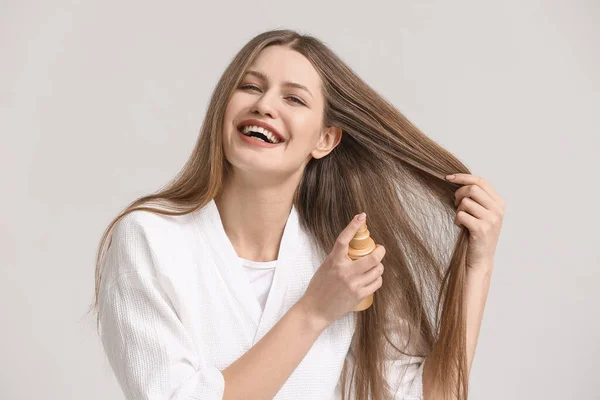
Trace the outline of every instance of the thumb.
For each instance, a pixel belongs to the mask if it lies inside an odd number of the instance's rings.
[[[354,238],[354,236],[358,231],[366,222],[366,215],[363,211],[363,213],[356,215],[343,231],[339,235],[334,246],[334,252],[340,255],[347,255],[350,241]]]

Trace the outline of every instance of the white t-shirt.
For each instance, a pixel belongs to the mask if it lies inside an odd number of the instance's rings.
[[[253,261],[238,257],[240,260],[250,283],[259,301],[262,311],[264,309],[272,283],[275,271],[277,260],[262,262]]]

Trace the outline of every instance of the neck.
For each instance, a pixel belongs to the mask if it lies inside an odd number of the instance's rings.
[[[260,182],[237,178],[233,172],[225,181],[221,192],[215,198],[215,203],[219,211],[224,229],[238,256],[253,261],[269,261],[276,260],[279,252],[279,248],[285,226],[292,207],[294,193],[299,181],[298,179],[290,179],[266,185],[264,181]]]

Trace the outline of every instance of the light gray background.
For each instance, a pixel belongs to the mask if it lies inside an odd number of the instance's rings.
[[[123,399],[97,336],[93,319],[83,315],[92,298],[94,258],[101,232],[126,203],[163,185],[180,169],[194,145],[213,86],[233,56],[253,35],[270,28],[287,27],[316,35],[330,45],[360,76],[391,101],[421,129],[460,158],[477,175],[485,177],[508,203],[492,282],[471,377],[471,399],[600,399],[599,309],[598,282],[600,278],[598,196],[600,113],[600,9],[598,1],[362,1],[162,2],[149,1],[5,1],[0,2],[0,162],[2,221],[0,231],[1,268],[0,399]]]

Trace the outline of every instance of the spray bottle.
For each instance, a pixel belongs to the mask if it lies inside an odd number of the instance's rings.
[[[355,260],[365,256],[373,252],[376,248],[376,244],[370,236],[370,233],[365,222],[355,235],[354,238],[350,241],[348,255],[353,260]],[[373,294],[364,299],[351,310],[353,311],[362,311],[368,309],[373,303]]]

